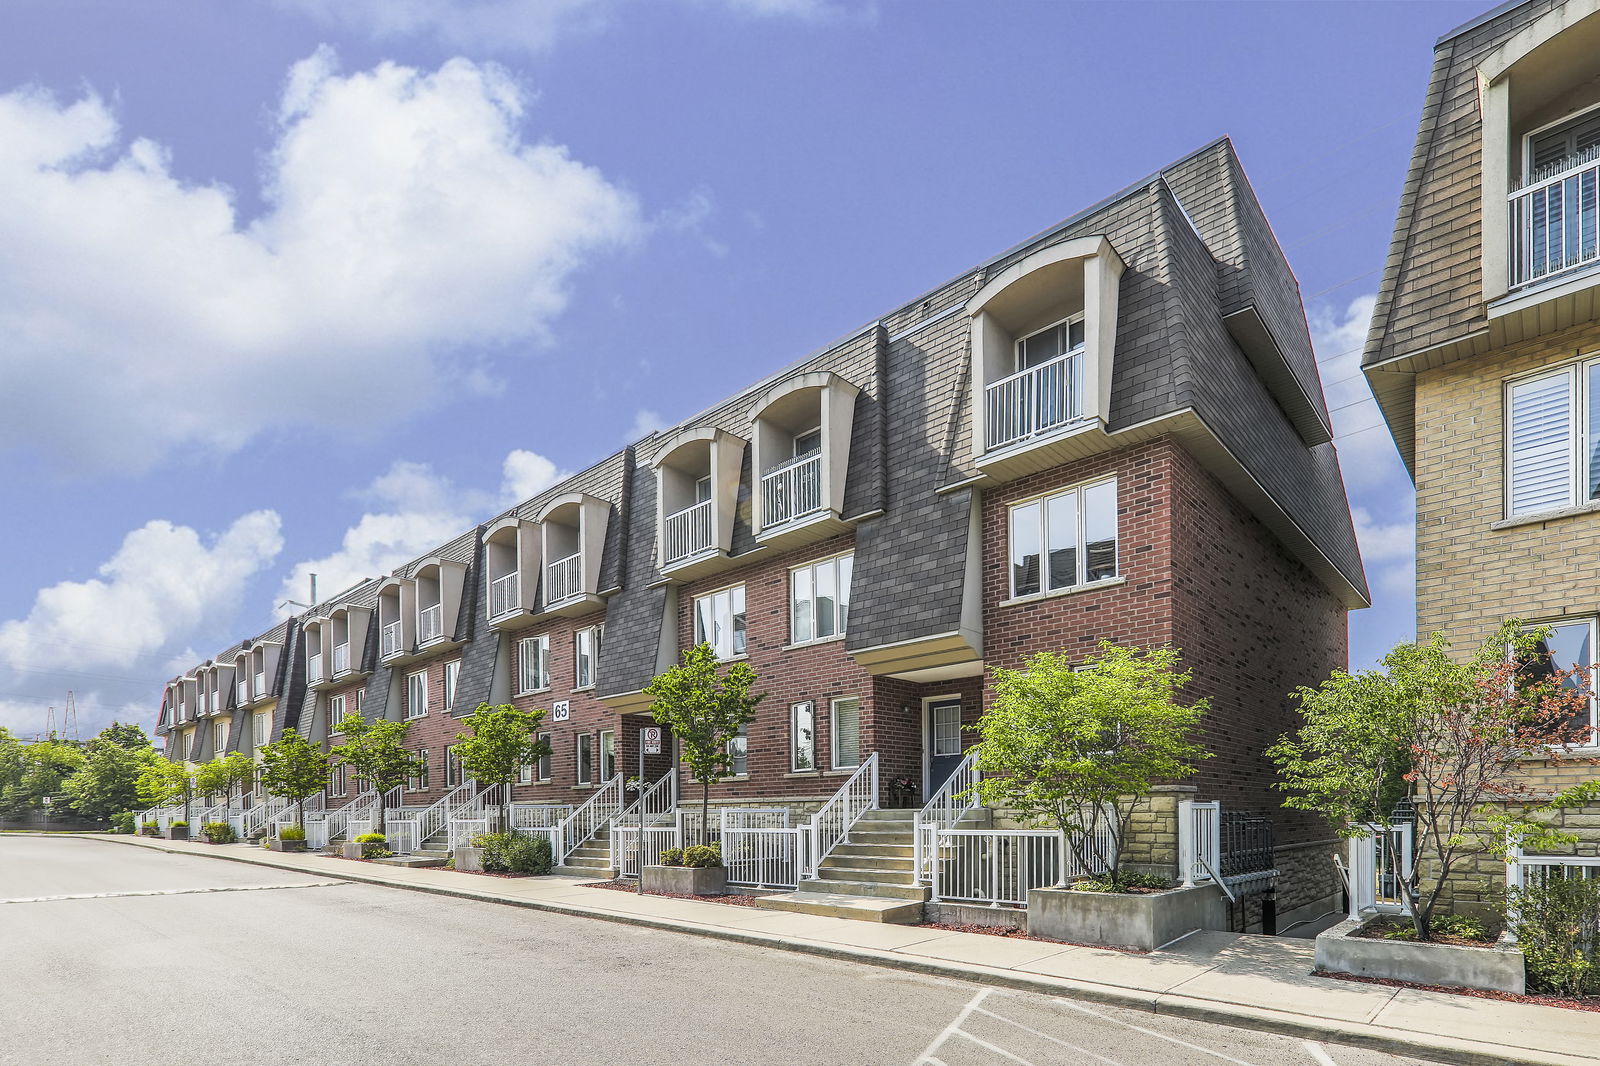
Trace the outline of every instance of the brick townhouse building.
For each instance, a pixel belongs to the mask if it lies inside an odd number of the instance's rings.
[[[1550,650],[1561,668],[1587,670],[1595,663],[1600,574],[1586,564],[1600,545],[1600,323],[1600,252],[1596,191],[1600,175],[1600,5],[1590,0],[1534,0],[1503,5],[1440,38],[1364,359],[1365,373],[1416,488],[1418,633],[1444,632],[1460,655],[1470,654],[1508,617],[1554,627]],[[1530,796],[1595,776],[1591,757],[1530,764]],[[1570,811],[1566,821],[1584,837],[1567,863],[1592,874],[1600,859],[1600,807]],[[1487,859],[1454,887],[1459,906],[1497,897],[1505,868]],[[1596,728],[1592,706],[1585,726]]]
[[[1367,605],[1365,582],[1297,286],[1228,141],[1221,139],[674,426],[649,435],[411,563],[322,602],[236,654],[278,647],[274,738],[288,725],[321,742],[341,710],[412,721],[411,740],[430,762],[405,802],[432,803],[461,783],[450,749],[463,717],[483,701],[544,709],[552,756],[524,773],[517,801],[579,805],[620,772],[636,773],[650,680],[697,640],[752,666],[766,695],[736,752],[738,774],[712,789],[716,803],[815,810],[874,755],[881,805],[914,808],[936,792],[977,740],[970,727],[991,695],[987,667],[1016,667],[1037,650],[1092,654],[1100,641],[1180,647],[1195,680],[1188,694],[1212,701],[1202,740],[1217,756],[1170,792],[1273,818],[1282,908],[1314,904],[1337,891],[1328,825],[1281,809],[1263,749],[1293,724],[1287,693],[1346,664],[1346,612]],[[192,703],[160,727],[176,751],[189,734]],[[670,745],[646,765],[650,779],[674,772]],[[1176,856],[1150,845],[1144,858],[1171,866]]]

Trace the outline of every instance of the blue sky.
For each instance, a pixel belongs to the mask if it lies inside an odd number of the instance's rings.
[[[269,624],[315,570],[325,595],[341,580],[386,570],[650,428],[680,419],[1218,136],[1232,136],[1305,293],[1377,605],[1351,616],[1352,660],[1361,665],[1412,631],[1411,490],[1358,371],[1358,355],[1407,164],[1435,37],[1484,10],[1485,3],[1102,4],[877,0],[8,0],[0,57],[0,544],[0,724],[31,735],[73,688],[85,729],[119,717],[152,718],[166,676]]]

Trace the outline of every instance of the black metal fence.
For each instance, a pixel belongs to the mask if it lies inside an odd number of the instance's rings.
[[[1274,868],[1274,848],[1273,827],[1270,818],[1264,815],[1224,809],[1221,813],[1220,826],[1220,874],[1224,879],[1237,876],[1268,871]]]

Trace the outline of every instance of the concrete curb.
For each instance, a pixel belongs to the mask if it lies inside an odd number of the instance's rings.
[[[331,871],[323,875],[347,881],[674,932],[997,987],[1063,997],[1175,1017],[1240,1027],[1291,1037],[1364,1048],[1463,1066],[1502,1066],[1519,1063],[1534,1066],[1578,1066],[1600,1063],[1600,1057],[1542,1052],[1516,1046],[1420,1034],[1367,1023],[1357,1023],[1200,998],[1022,973],[975,964],[962,964],[877,950],[786,938],[666,918],[601,912],[559,903],[507,897],[441,885],[410,884],[356,872]],[[311,871],[262,857],[198,852],[162,846],[165,841],[100,835],[94,839],[173,854],[186,854],[307,873]],[[38,834],[83,840],[79,834]]]

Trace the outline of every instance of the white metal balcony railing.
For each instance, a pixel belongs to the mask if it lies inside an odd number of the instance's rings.
[[[236,683],[236,705],[241,706],[249,702],[249,686],[246,680],[241,680]]]
[[[349,643],[343,643],[335,646],[333,650],[333,674],[337,675],[347,672],[350,668]]]
[[[581,576],[582,551],[548,564],[547,590],[545,600],[547,605],[561,602],[578,595],[582,591]]]
[[[489,613],[491,618],[497,618],[514,610],[519,607],[518,585],[519,571],[513,571],[491,580],[489,588],[490,609]]]
[[[442,619],[442,604],[436,603],[420,610],[418,624],[418,643],[426,643],[438,638],[443,634]]]
[[[987,385],[985,391],[985,449],[991,451],[1058,428],[1080,417],[1082,408],[1081,403],[1083,353],[1080,349],[1034,367],[1029,368]]]
[[[251,693],[253,697],[258,698],[266,694],[265,672],[257,672],[254,676],[252,683]]]
[[[664,562],[671,563],[695,555],[712,547],[712,501],[708,499],[694,504],[666,517],[663,523],[663,546]]]
[[[1562,169],[1511,193],[1508,205],[1513,287],[1525,286],[1573,269],[1600,264],[1600,147],[1569,161]]]
[[[307,678],[307,682],[313,684],[323,680],[322,667],[322,656],[319,654],[308,657]]]
[[[381,631],[380,654],[385,658],[397,654],[402,650],[401,643],[402,626],[398,620],[384,625]]]
[[[821,454],[811,454],[796,459],[762,475],[762,526],[767,528],[783,524],[822,509],[821,479]]]

